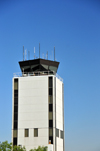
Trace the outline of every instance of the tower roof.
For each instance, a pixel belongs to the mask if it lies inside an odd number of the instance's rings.
[[[38,58],[40,59],[29,60],[25,61],[20,61],[19,64],[22,72],[25,71],[23,72],[28,72],[43,71],[52,71],[57,72],[58,66],[59,66],[59,62],[55,61],[48,60],[42,59]]]

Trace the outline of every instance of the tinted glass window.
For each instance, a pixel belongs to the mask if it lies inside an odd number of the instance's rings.
[[[13,138],[13,145],[17,145],[17,138]]]
[[[14,104],[17,105],[18,103],[18,97],[14,98]]]
[[[59,137],[59,129],[56,129],[56,137]]]
[[[14,122],[14,129],[17,129],[17,122]]]
[[[29,137],[29,129],[25,129],[25,137]]]
[[[18,106],[16,106],[18,105],[14,106],[14,112],[18,112]]]
[[[34,137],[38,137],[38,129],[36,129],[38,128],[34,129]]]
[[[53,127],[53,120],[49,120],[49,127]]]
[[[49,104],[49,111],[53,111],[53,105],[51,104]]]
[[[60,131],[60,136],[63,140],[64,136],[64,135],[63,131]]]
[[[49,88],[52,88],[52,77],[49,77]]]
[[[49,136],[49,140],[51,140],[51,144],[53,144],[53,136]]]
[[[49,128],[49,136],[53,136],[53,128]]]
[[[18,114],[16,113],[14,113],[14,120],[17,120],[18,118]]]
[[[52,88],[49,88],[49,95],[52,95]]]

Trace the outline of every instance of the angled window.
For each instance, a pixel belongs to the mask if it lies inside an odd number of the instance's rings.
[[[60,138],[62,138],[63,140],[64,136],[64,132],[62,131],[60,131]]]
[[[56,137],[59,137],[59,129],[56,129]]]

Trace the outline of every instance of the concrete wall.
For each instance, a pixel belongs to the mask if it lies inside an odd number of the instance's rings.
[[[21,145],[26,147],[27,151],[35,147],[42,146],[44,145],[45,147],[48,143],[48,77],[46,76],[36,76],[32,77],[20,77],[19,80],[19,96],[18,101],[19,99],[18,106],[19,104],[18,109],[18,145]],[[38,128],[38,137],[34,137],[34,128]],[[25,129],[29,129],[29,137],[25,137],[24,134]]]

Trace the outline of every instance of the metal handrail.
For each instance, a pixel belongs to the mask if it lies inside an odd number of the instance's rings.
[[[23,77],[32,76],[36,76],[49,75],[55,75],[59,80],[63,82],[63,80],[58,74],[53,71],[37,71],[33,72],[18,72],[13,74],[14,77]]]

